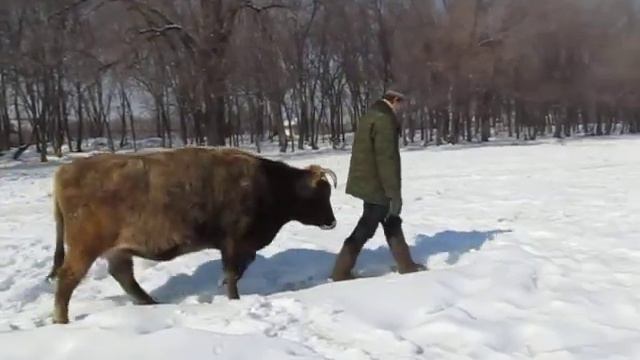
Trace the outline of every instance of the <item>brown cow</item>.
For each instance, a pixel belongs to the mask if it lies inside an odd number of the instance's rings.
[[[108,261],[109,271],[128,295],[141,304],[156,303],[140,286],[134,278],[132,256],[161,261],[167,261],[186,253],[213,248],[221,251],[228,298],[239,299],[237,282],[254,259],[257,251],[271,243],[282,226],[291,221],[331,229],[337,225],[330,201],[331,189],[326,174],[336,183],[335,172],[313,165],[303,170],[234,149],[185,148],[177,150],[135,155],[104,154],[82,159],[60,166],[54,177],[54,200],[57,237],[53,268],[48,279],[57,278],[54,315],[54,323],[68,323],[68,303],[73,291],[96,259],[101,256]],[[68,248],[65,256],[64,243]]]

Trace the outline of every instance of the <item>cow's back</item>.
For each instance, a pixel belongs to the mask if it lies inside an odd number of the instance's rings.
[[[140,251],[161,252],[186,242],[200,241],[193,228],[215,220],[219,224],[209,224],[208,228],[226,228],[236,221],[240,226],[253,205],[250,200],[260,179],[256,172],[256,158],[247,154],[233,150],[213,150],[197,148],[187,148],[178,150],[133,155],[105,154],[77,160],[70,164],[62,165],[56,173],[55,184],[55,195],[66,222],[72,231],[76,229],[86,237],[99,238],[94,240],[104,245],[105,249],[112,246],[127,247]]]
[[[131,203],[135,203],[136,197],[143,194],[148,187],[148,168],[142,160],[138,158],[120,155],[103,154],[76,160],[69,164],[61,165],[55,175],[55,195],[62,208],[63,212],[72,211],[80,207],[95,203],[106,207],[111,206],[116,206],[124,200]]]

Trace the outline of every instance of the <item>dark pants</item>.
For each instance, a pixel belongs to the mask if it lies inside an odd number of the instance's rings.
[[[401,218],[396,216],[392,216],[387,219],[387,215],[389,210],[389,206],[367,203],[365,202],[363,206],[363,213],[352,233],[345,241],[349,245],[354,246],[358,249],[364,246],[367,241],[373,237],[380,224],[382,225],[387,241],[393,237],[402,235]]]

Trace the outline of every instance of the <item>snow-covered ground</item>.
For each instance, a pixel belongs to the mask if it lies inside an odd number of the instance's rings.
[[[392,264],[381,229],[362,252],[357,268],[363,278],[334,284],[327,280],[336,252],[357,221],[362,204],[343,193],[349,159],[348,152],[324,152],[311,156],[286,157],[286,161],[300,167],[314,162],[335,169],[341,181],[332,199],[339,222],[337,229],[328,232],[294,223],[287,225],[271,245],[261,252],[240,283],[241,300],[229,301],[217,285],[222,269],[217,251],[200,252],[165,263],[136,260],[136,274],[143,287],[165,304],[145,307],[133,305],[107,272],[105,261],[98,261],[71,298],[70,325],[51,325],[53,285],[44,281],[52,262],[54,238],[50,193],[55,162],[43,166],[1,160],[0,177],[0,360],[73,359],[243,359],[640,359],[640,138],[594,139],[520,146],[447,147],[403,152],[405,231],[416,259],[431,270],[404,276],[389,271]]]

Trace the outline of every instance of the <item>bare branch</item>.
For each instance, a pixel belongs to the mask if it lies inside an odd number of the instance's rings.
[[[503,42],[502,39],[491,38],[487,38],[480,41],[477,44],[478,47],[492,47],[496,45],[500,45]]]
[[[146,20],[147,24],[151,26],[149,29],[139,31],[140,34],[152,32],[157,36],[165,34],[168,30],[176,30],[180,32],[180,39],[184,46],[192,52],[194,51],[197,43],[196,39],[188,31],[171,19],[161,11],[147,4],[135,1],[129,6],[129,10],[137,12]],[[156,23],[150,16],[154,15],[167,25],[160,28],[153,27]]]
[[[259,13],[259,12],[266,11],[272,9],[289,9],[289,7],[285,5],[279,4],[273,4],[262,6],[257,6],[250,1],[247,1],[242,7],[247,8],[255,11]]]
[[[177,24],[170,24],[164,26],[160,28],[152,28],[142,29],[137,32],[140,34],[154,33],[156,35],[160,35],[165,32],[167,31],[174,30],[183,30],[182,26],[181,26]]]

